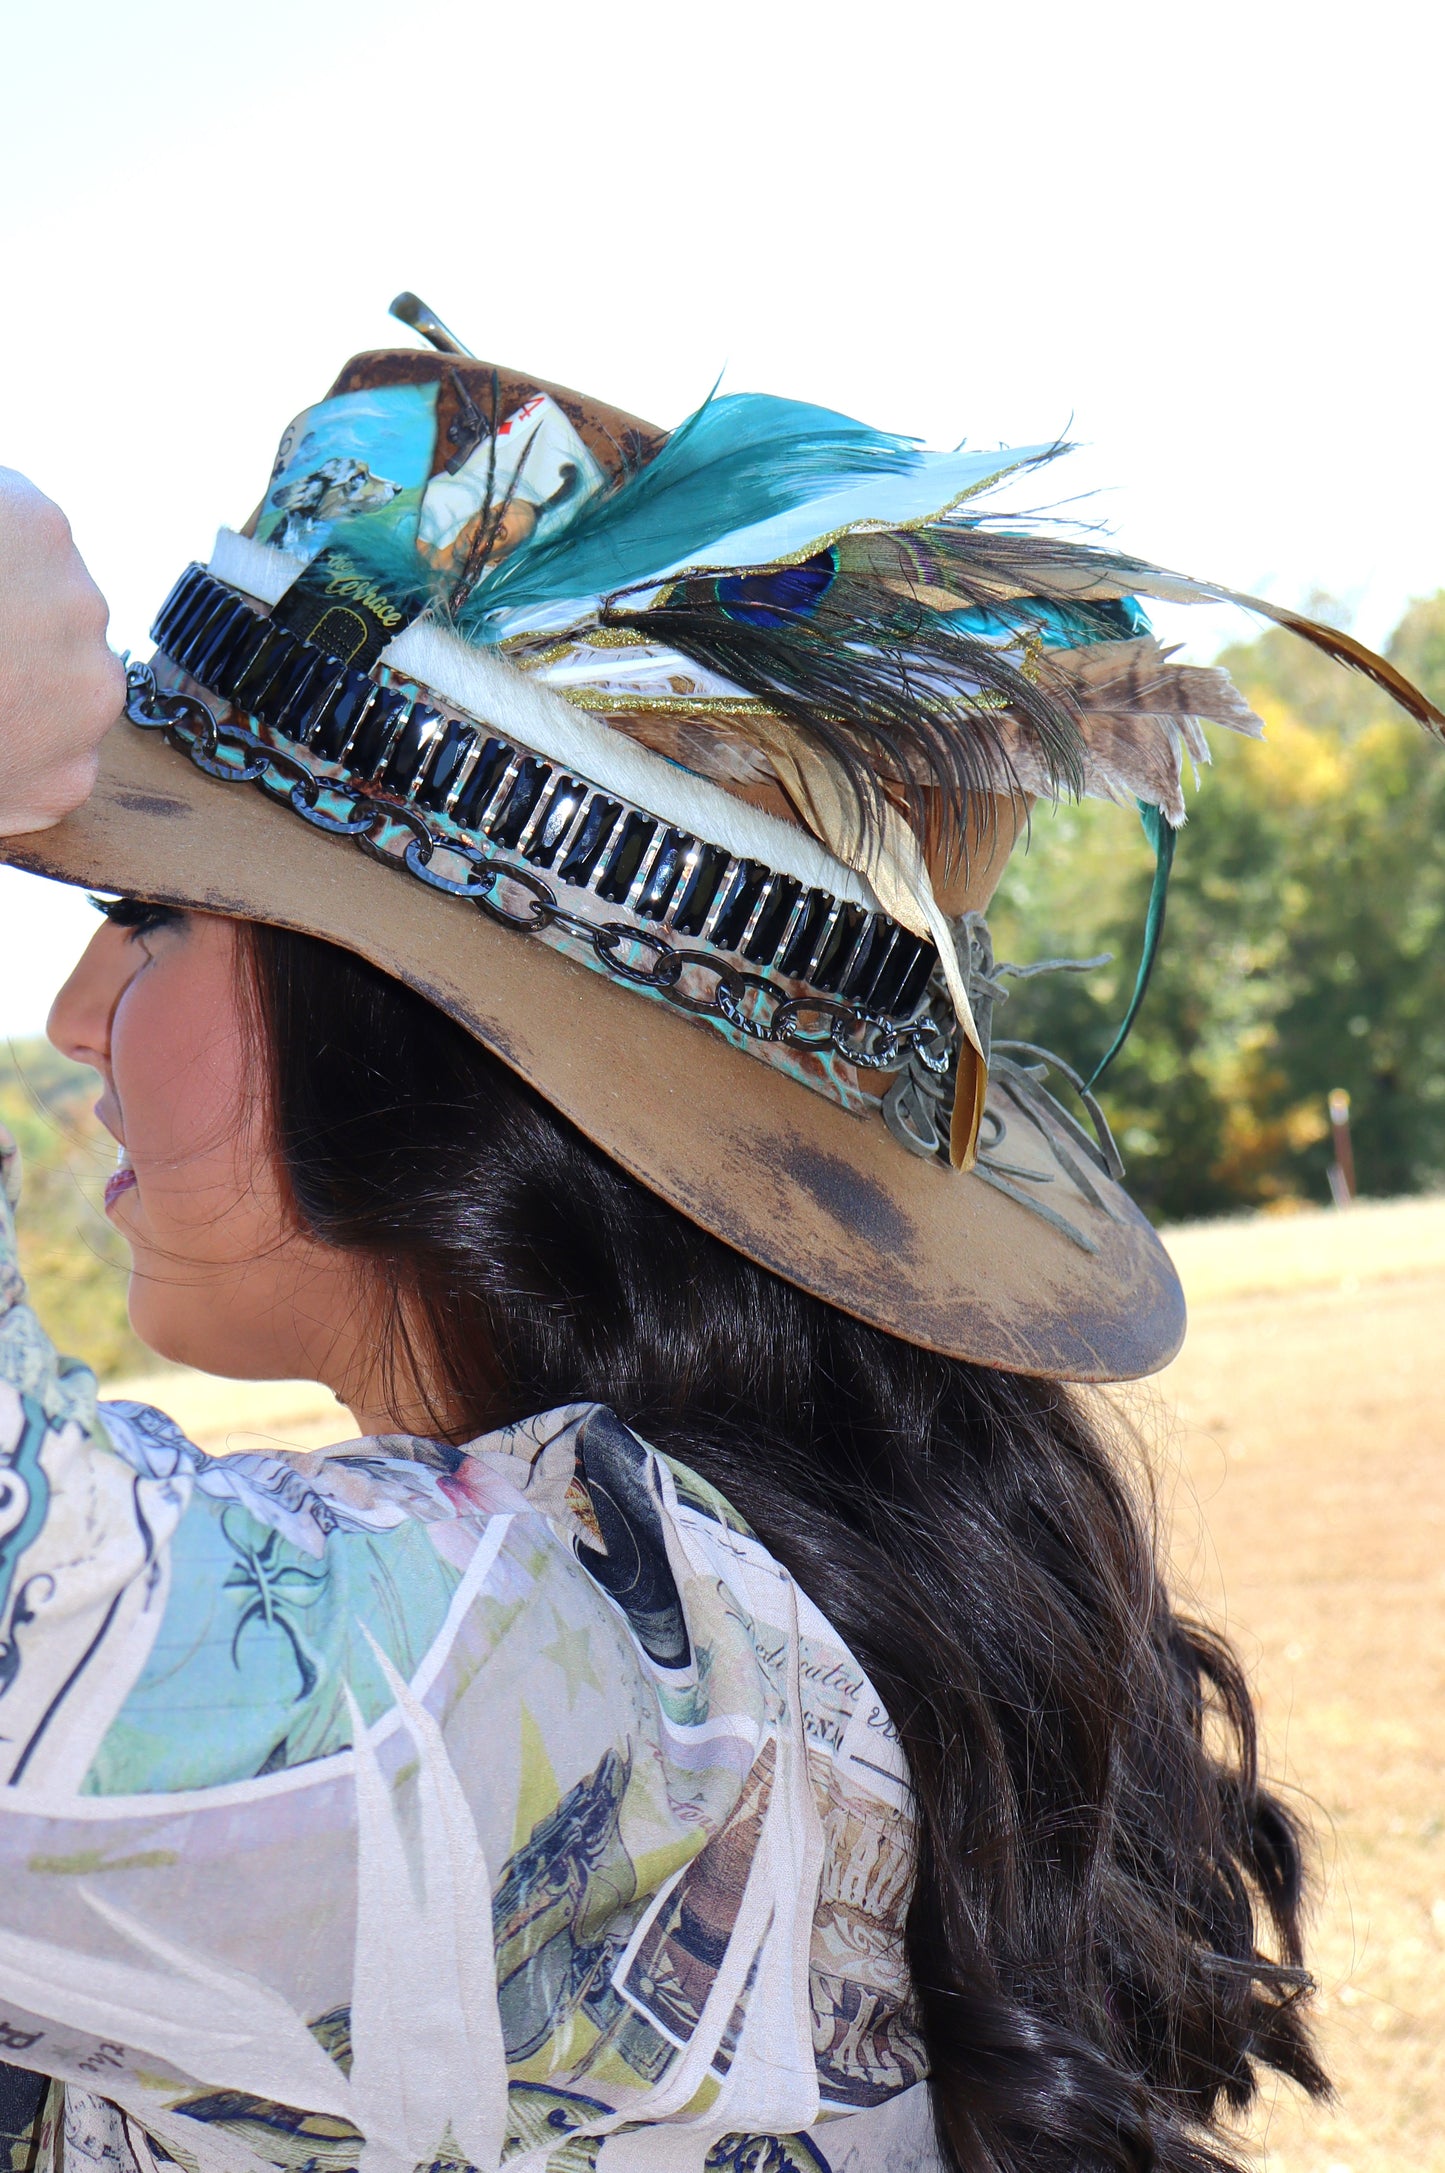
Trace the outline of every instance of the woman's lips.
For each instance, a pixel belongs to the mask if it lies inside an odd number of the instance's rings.
[[[107,1212],[111,1210],[118,1199],[136,1184],[136,1174],[128,1159],[125,1146],[118,1147],[116,1168],[106,1182],[104,1193],[104,1205]]]

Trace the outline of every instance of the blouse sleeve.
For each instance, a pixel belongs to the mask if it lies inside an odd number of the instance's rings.
[[[98,1404],[91,1372],[58,1356],[28,1302],[14,1257],[17,1156],[6,1136],[0,1256],[0,1785],[108,1796],[220,1786],[323,1756],[350,1741],[349,1695],[369,1717],[390,1701],[375,1653],[408,1674],[445,1616],[461,1572],[428,1530],[427,1509],[451,1513],[424,1469],[370,1506],[314,1484],[318,1459],[204,1455],[163,1413],[129,1402]]]

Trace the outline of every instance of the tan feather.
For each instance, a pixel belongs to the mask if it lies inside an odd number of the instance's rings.
[[[934,942],[963,1036],[956,1077],[949,1155],[956,1170],[973,1168],[987,1087],[987,1067],[952,932],[934,896],[922,845],[903,815],[881,796],[866,821],[841,766],[811,744],[786,719],[753,717],[748,721],[807,826],[838,858],[868,879],[883,911],[911,932]]]
[[[1145,566],[1125,563],[1116,574],[1093,575],[1093,585],[1068,591],[1077,596],[1117,597],[1144,595],[1179,603],[1226,602],[1264,618],[1292,632],[1332,658],[1366,677],[1437,737],[1445,738],[1445,714],[1390,662],[1348,634],[1298,612],[1224,586],[1202,582]]]
[[[1207,764],[1211,756],[1201,728],[1194,719],[1133,713],[1117,714],[1090,710],[1082,713],[1081,727],[1085,750],[1083,795],[1131,806],[1140,800],[1162,809],[1171,825],[1177,828],[1186,819],[1181,780],[1185,755],[1196,765]],[[1025,790],[1043,797],[1047,781],[1026,733],[1010,717],[999,720],[1015,773]]]
[[[1249,737],[1261,738],[1264,726],[1227,673],[1217,668],[1175,664],[1172,659],[1177,653],[1146,637],[1128,641],[1103,642],[1084,648],[1046,651],[1036,667],[1047,685],[1085,711],[1208,719]]]
[[[615,730],[703,777],[728,786],[762,786],[774,782],[774,773],[765,755],[746,737],[708,720],[686,714],[681,700],[677,711],[622,712],[609,718]]]

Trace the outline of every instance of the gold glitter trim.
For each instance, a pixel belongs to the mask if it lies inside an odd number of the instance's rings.
[[[519,660],[520,668],[531,668],[561,660],[582,649],[613,650],[627,648],[651,648],[658,645],[641,633],[630,629],[595,625],[567,634],[544,650]],[[495,646],[507,653],[524,647],[537,637],[519,633],[506,638]]]
[[[606,715],[647,714],[666,714],[678,717],[760,718],[779,719],[779,712],[766,703],[755,699],[678,694],[655,696],[582,688],[551,688],[572,705],[584,711]],[[1007,694],[979,690],[972,695],[956,697],[949,707],[978,712],[1005,710],[1011,706]],[[839,713],[828,713],[828,721],[844,726],[852,721]]]
[[[580,645],[595,649],[617,649],[631,647],[641,647],[648,648],[654,646],[644,634],[631,629],[615,628],[599,625],[580,636]]]
[[[533,655],[521,656],[509,656],[508,660],[519,672],[532,672],[554,664],[570,660],[577,655],[580,645],[577,641],[569,639]]]
[[[748,698],[677,694],[656,696],[582,688],[554,688],[569,703],[585,711],[607,714],[660,714],[732,717],[773,717],[776,713],[766,703]]]

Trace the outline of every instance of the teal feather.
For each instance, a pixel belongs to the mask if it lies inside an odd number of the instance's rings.
[[[1096,1086],[1124,1046],[1134,1026],[1146,994],[1162,938],[1169,880],[1178,835],[1158,807],[1138,802],[1142,826],[1155,851],[1156,860],[1146,918],[1141,959],[1128,1009],[1111,1045],[1086,1083],[1090,1091]]]
[[[1027,597],[1002,605],[970,608],[948,614],[949,623],[980,639],[1010,639],[1022,633],[1036,633],[1046,648],[1070,649],[1095,645],[1101,641],[1131,639],[1150,633],[1148,617],[1133,598],[1085,606],[1071,605],[1042,598]]]
[[[518,610],[564,597],[602,595],[641,581],[727,535],[791,509],[859,477],[906,473],[930,459],[914,441],[883,433],[823,408],[764,395],[740,394],[712,398],[673,431],[653,461],[580,503],[571,521],[486,572],[458,617],[461,632],[485,640],[485,618],[499,605]]]

